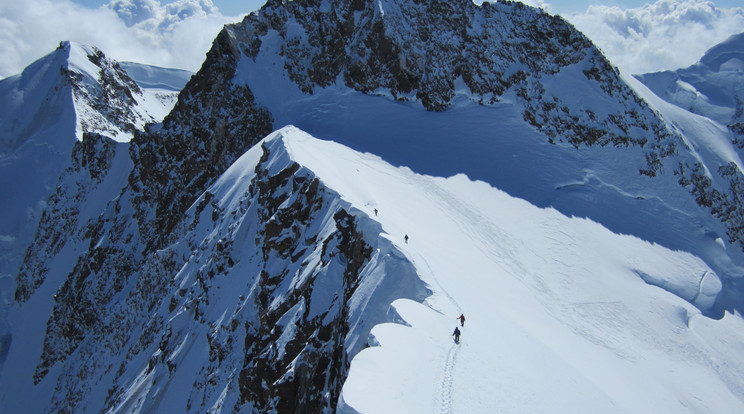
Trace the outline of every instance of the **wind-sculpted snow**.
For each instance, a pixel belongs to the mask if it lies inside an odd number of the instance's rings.
[[[358,153],[333,142],[320,141],[290,126],[273,134],[235,161],[209,188],[197,197],[156,251],[148,251],[153,236],[140,230],[151,217],[136,216],[137,191],[125,182],[126,163],[95,161],[105,145],[85,157],[67,181],[83,190],[61,192],[56,206],[82,204],[74,198],[86,193],[88,209],[79,211],[59,249],[38,249],[38,262],[47,264],[39,285],[11,316],[24,327],[14,332],[12,345],[2,375],[2,406],[11,410],[138,412],[293,412],[376,411],[385,407],[427,407],[433,412],[475,412],[499,404],[517,405],[531,383],[541,392],[528,406],[535,408],[585,406],[604,413],[619,399],[633,412],[646,406],[652,392],[667,396],[672,388],[720,412],[742,405],[741,359],[734,356],[741,338],[729,335],[741,317],[728,314],[724,322],[707,319],[687,301],[708,307],[717,293],[715,272],[694,256],[613,233],[588,220],[566,217],[551,209],[543,210],[461,175],[445,179],[419,175],[406,168],[391,166],[375,155]],[[448,336],[460,311],[468,316],[460,349],[453,349]],[[618,389],[605,386],[619,375],[631,381]],[[677,406],[663,397],[652,405],[663,411]],[[637,358],[645,358],[660,369],[651,376]],[[468,369],[477,374],[479,385],[466,379]],[[507,392],[484,392],[489,383]],[[643,283],[642,276],[673,293]],[[24,399],[30,389],[43,398]],[[61,213],[55,219],[61,226],[69,215]],[[690,357],[683,370],[676,359]],[[539,367],[553,367],[546,378]],[[591,364],[576,355],[592,355]],[[711,386],[697,387],[698,377]],[[713,358],[727,365],[707,364]],[[496,346],[496,354],[481,348]],[[512,362],[501,366],[502,355]]]
[[[16,280],[14,305],[0,327],[0,409],[4,412],[481,412],[504,411],[639,412],[740,412],[744,404],[741,314],[741,295],[741,159],[724,132],[649,99],[637,84],[631,87],[588,40],[561,19],[515,2],[475,5],[465,1],[276,1],[220,32],[199,73],[191,77],[168,116],[142,130],[125,115],[105,127],[112,136],[134,124],[134,138],[126,144],[92,133],[75,146],[72,167],[63,174]],[[70,46],[82,71],[65,72],[64,88],[103,103],[102,119],[131,105],[137,95],[118,66],[91,48]],[[468,317],[459,349],[448,337],[462,312]]]

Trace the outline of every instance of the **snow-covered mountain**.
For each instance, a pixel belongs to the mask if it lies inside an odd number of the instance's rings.
[[[20,262],[18,258],[31,240],[47,199],[56,186],[59,175],[66,168],[75,143],[82,140],[85,133],[105,134],[119,141],[129,141],[136,129],[142,129],[146,123],[160,121],[174,105],[179,91],[187,81],[184,71],[169,70],[136,64],[127,64],[127,69],[143,81],[134,81],[118,63],[109,59],[97,48],[71,42],[62,42],[57,50],[35,62],[20,74],[0,81],[0,181],[0,195],[4,201],[0,221],[0,233],[3,239],[0,272],[4,275],[15,273]]]
[[[0,377],[0,407],[13,412],[534,412],[740,412],[744,406],[742,310],[741,159],[729,129],[660,100],[635,79],[622,76],[585,37],[560,18],[512,1],[477,6],[467,1],[276,1],[219,33],[200,71],[191,77],[163,122],[148,124],[127,143],[108,136],[115,129],[87,135],[75,148],[15,279]],[[467,316],[460,346],[449,337],[461,312]]]
[[[646,74],[635,76],[657,95],[668,101],[692,112],[706,116],[724,125],[740,124],[741,133],[744,134],[744,93],[744,33],[733,36],[706,52],[699,62],[687,68]]]
[[[703,257],[724,278],[724,308],[733,306],[740,294],[744,217],[738,205],[741,198],[741,156],[732,143],[731,132],[695,122],[686,130],[658,115],[666,107],[651,107],[639,96],[646,93],[634,79],[623,77],[585,37],[562,19],[517,3],[501,2],[476,6],[467,1],[419,3],[402,1],[348,3],[322,2],[314,7],[303,2],[270,2],[261,11],[222,31],[212,52],[222,58],[206,61],[202,72],[225,74],[210,84],[248,95],[271,115],[275,126],[292,124],[320,138],[331,139],[358,150],[375,153],[395,165],[405,165],[418,172],[440,176],[464,173],[541,207],[552,206],[569,215],[589,217],[616,232],[633,235]],[[186,113],[195,113],[209,95],[201,93]],[[480,153],[484,162],[471,162],[470,153]],[[617,211],[633,211],[634,220],[628,220]],[[164,141],[179,142],[180,130]],[[216,108],[235,108],[230,102],[219,102]],[[236,107],[236,121],[247,112]],[[240,130],[240,121],[225,126]],[[196,125],[215,121],[197,120]]]
[[[39,221],[47,207],[47,199],[54,196],[60,174],[74,162],[86,162],[80,153],[89,151],[97,140],[94,134],[104,134],[124,142],[129,141],[137,129],[142,129],[146,123],[160,121],[175,104],[178,93],[188,79],[188,72],[135,64],[120,65],[107,57],[97,48],[72,42],[62,42],[57,50],[33,63],[19,75],[0,80],[0,197],[3,201],[0,212],[0,336],[5,337],[8,331],[5,316],[5,309],[14,289],[11,280],[17,273],[26,249],[34,238]],[[7,340],[0,340],[0,363],[6,350]]]

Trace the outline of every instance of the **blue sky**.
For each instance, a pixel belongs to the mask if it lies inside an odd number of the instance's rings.
[[[107,55],[119,61],[130,61],[197,71],[217,34],[225,24],[240,21],[241,15],[260,8],[264,0],[0,0],[0,78],[16,74],[35,60],[53,51],[62,39],[97,46]],[[732,35],[744,32],[744,1],[740,0],[600,0],[522,0],[527,4],[545,9],[549,13],[560,14],[590,38],[616,66],[628,73],[643,73],[687,67],[697,62],[708,49]]]

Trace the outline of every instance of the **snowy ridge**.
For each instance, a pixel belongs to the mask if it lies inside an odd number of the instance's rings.
[[[226,26],[214,51],[230,51],[232,86],[249,89],[256,106],[269,113],[275,126],[293,124],[323,139],[332,139],[360,151],[369,151],[394,164],[408,166],[418,173],[446,176],[462,173],[473,179],[481,180],[541,207],[552,206],[569,215],[588,217],[613,230],[701,256],[722,277],[725,290],[715,312],[739,307],[744,258],[744,211],[738,205],[744,193],[744,177],[730,131],[722,130],[699,118],[664,119],[629,83],[590,42],[561,19],[520,4],[506,2],[477,6],[465,1],[455,4],[439,1],[421,4],[403,0],[353,5],[328,0],[313,8],[301,2],[272,3],[239,24]],[[422,64],[425,55],[437,61],[435,66]],[[625,219],[624,211],[634,211],[632,220]],[[675,119],[684,119],[684,128],[678,127]],[[472,153],[480,155],[474,163]]]
[[[698,389],[696,379],[705,377],[708,384],[718,383],[726,389],[741,389],[742,383],[699,358],[718,335],[729,336],[723,327],[713,337],[700,338],[692,331],[694,323],[711,326],[719,323],[701,316],[698,310],[683,300],[644,284],[637,272],[697,291],[701,277],[711,270],[697,258],[652,245],[632,237],[615,235],[587,220],[563,217],[558,212],[532,207],[482,183],[473,183],[462,177],[443,178],[419,177],[404,168],[392,168],[368,155],[350,153],[332,142],[314,142],[299,132],[285,129],[281,133],[295,161],[319,174],[320,179],[353,205],[363,205],[369,216],[379,220],[384,231],[416,267],[417,272],[433,291],[423,306],[406,300],[394,302],[395,313],[410,327],[385,323],[371,330],[377,347],[365,349],[355,358],[344,391],[344,404],[361,412],[438,412],[444,410],[477,412],[506,405],[517,395],[488,392],[464,378],[477,378],[492,387],[487,378],[502,378],[502,355],[484,350],[509,341],[512,356],[525,364],[538,354],[513,354],[516,349],[532,349],[531,340],[538,339],[544,349],[535,352],[563,355],[564,360],[547,380],[543,369],[519,370],[516,386],[529,385],[543,390],[526,406],[539,411],[562,403],[573,412],[617,412],[612,401],[621,401],[629,411],[648,409],[646,397],[628,398],[629,393],[649,396],[680,392],[702,400],[712,412],[733,412],[742,406],[742,395],[736,392],[719,400],[714,389]],[[646,369],[632,361],[639,357],[657,367],[675,363],[676,355],[694,355],[692,368],[677,375],[654,374],[646,381],[639,381]],[[467,317],[460,351],[452,350],[450,333],[462,303]],[[603,385],[617,375],[603,370],[608,367],[626,372],[632,382],[615,391]],[[499,332],[479,332],[489,315],[497,316]],[[678,400],[661,398],[657,404],[660,411],[677,409]],[[471,201],[472,216],[452,207],[460,199]],[[590,399],[586,407],[570,395],[582,395]],[[481,225],[492,229],[481,234],[468,231]],[[589,328],[610,321],[616,329]],[[598,366],[584,365],[585,358],[603,361]],[[528,340],[522,348],[506,338]],[[604,395],[591,396],[596,385],[604,389]],[[730,360],[735,347],[719,356]],[[352,177],[337,174],[343,170],[353,171]],[[401,239],[404,231],[411,236],[407,244]],[[655,318],[647,319],[648,309],[654,309]],[[581,370],[582,381],[573,380]],[[578,355],[575,346],[588,353]],[[686,315],[678,320],[680,310]]]
[[[0,195],[4,200],[0,222],[0,233],[3,245],[0,260],[0,273],[9,274],[17,270],[19,259],[33,235],[47,198],[56,186],[58,177],[65,169],[76,142],[82,140],[85,133],[105,134],[119,141],[128,141],[133,136],[134,130],[143,128],[145,123],[161,120],[174,104],[178,91],[160,89],[142,88],[132,81],[116,62],[107,58],[96,48],[72,42],[62,42],[57,50],[33,63],[20,74],[0,81],[0,182]],[[166,83],[171,73],[162,72],[159,76]],[[174,87],[179,81],[169,81]]]
[[[241,157],[193,204],[177,226],[169,245],[151,255],[137,257],[139,225],[116,217],[133,217],[131,188],[111,200],[105,215],[86,224],[92,240],[101,240],[74,264],[66,252],[92,245],[85,239],[67,240],[50,271],[36,292],[12,316],[45,314],[23,311],[57,292],[53,312],[48,322],[34,389],[50,399],[18,400],[31,385],[22,380],[5,383],[4,378],[31,378],[33,369],[17,347],[12,348],[3,375],[3,407],[44,411],[67,407],[82,411],[109,410],[115,412],[296,410],[302,407],[344,412],[481,412],[497,407],[543,411],[560,405],[576,412],[638,412],[654,401],[652,410],[679,410],[678,393],[715,413],[742,409],[741,361],[733,355],[743,342],[740,316],[728,315],[721,321],[710,320],[686,300],[642,282],[640,272],[684,291],[699,291],[701,274],[715,280],[715,273],[698,258],[628,236],[616,235],[589,220],[565,217],[553,209],[542,209],[461,175],[448,178],[423,176],[329,141],[320,141],[291,126],[276,132]],[[13,340],[39,345],[40,323],[26,323]],[[462,345],[454,349],[450,334],[462,309],[467,316]],[[300,378],[323,379],[324,391],[303,384]],[[89,334],[67,337],[65,325]],[[318,370],[309,372],[305,362],[317,358]],[[92,315],[77,315],[81,300]],[[725,360],[727,365],[710,365],[710,360]],[[85,376],[76,375],[79,366],[86,366]],[[345,355],[326,361],[322,355]]]
[[[39,335],[44,336],[42,351],[35,368],[27,365],[34,351],[10,350],[14,362],[4,370],[13,377],[34,378],[35,388],[49,393],[50,399],[37,401],[31,410],[46,411],[69,407],[84,411],[108,407],[113,411],[184,410],[202,412],[211,406],[230,410],[283,411],[306,407],[329,412],[335,407],[350,357],[364,347],[370,327],[384,319],[389,302],[401,296],[422,300],[428,293],[409,265],[384,238],[379,238],[379,225],[361,215],[349,215],[355,210],[316,179],[311,171],[296,164],[280,136],[246,153],[193,204],[178,226],[170,245],[142,257],[138,251],[146,236],[138,233],[136,218],[131,188],[109,201],[101,218],[81,214],[72,232],[86,237],[64,240],[61,249],[40,249],[40,264],[56,262],[56,266],[40,273],[41,279],[20,278],[20,292],[37,280],[41,282],[22,304],[16,319],[55,292],[54,309],[42,335],[40,322],[14,332],[14,341],[31,341],[40,346]],[[21,408],[22,401],[14,398],[33,385],[23,381],[4,385],[3,406]],[[89,250],[74,262],[69,261],[70,250]],[[45,237],[38,242],[53,248],[55,237]],[[80,365],[86,366],[86,376],[75,374]],[[270,378],[271,388],[261,385]],[[100,241],[92,246],[87,238]],[[302,378],[314,378],[309,385]]]
[[[67,65],[61,72],[73,87],[73,93],[77,118],[77,138],[82,139],[82,133],[91,132],[105,134],[120,142],[130,141],[135,130],[142,130],[146,123],[161,120],[172,108],[175,103],[176,92],[162,87],[142,89],[117,62],[109,59],[96,47],[70,42],[62,42],[59,48],[68,54]]]

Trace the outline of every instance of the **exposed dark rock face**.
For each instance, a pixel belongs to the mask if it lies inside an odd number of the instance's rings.
[[[216,39],[200,71],[188,82],[172,112],[168,115],[161,126],[136,135],[132,142],[131,155],[135,163],[135,169],[130,178],[130,184],[137,194],[135,205],[139,216],[144,217],[154,210],[154,222],[142,221],[141,231],[146,235],[150,248],[154,248],[163,241],[172,230],[182,214],[202,191],[238,157],[272,130],[272,119],[270,113],[255,103],[250,88],[232,83],[239,54],[227,31],[223,31]]]
[[[683,183],[694,181],[695,161],[674,159],[689,152],[687,146],[677,133],[670,130],[654,111],[622,80],[619,73],[590,41],[561,18],[516,2],[502,1],[477,6],[468,0],[446,1],[418,1],[410,0],[341,2],[328,0],[304,0],[288,2],[277,0],[268,2],[260,11],[225,29],[237,42],[236,48],[247,58],[256,58],[267,37],[278,43],[288,77],[306,93],[311,94],[318,88],[341,82],[353,89],[369,94],[388,95],[397,100],[417,100],[429,111],[446,111],[458,93],[466,93],[483,104],[492,104],[505,99],[515,99],[521,108],[524,120],[543,134],[552,143],[568,143],[576,148],[602,146],[636,149],[640,156],[638,174],[653,178],[666,172],[680,175],[679,182],[728,228],[730,241],[744,247],[744,215],[739,214],[737,183],[742,180],[742,173],[728,169],[703,190],[704,184],[690,186]],[[603,101],[601,111],[576,97],[576,93],[551,86],[551,79],[571,70],[582,74],[590,87],[582,92],[589,102]],[[701,192],[707,193],[706,198],[695,195]]]
[[[142,97],[143,91],[135,81],[130,78],[117,62],[106,57],[102,51],[92,47],[87,56],[88,60],[99,69],[96,79],[86,79],[86,75],[70,68],[60,67],[60,73],[72,87],[74,97],[79,107],[89,106],[91,110],[79,119],[83,131],[112,135],[116,132],[112,127],[117,128],[126,133],[134,133],[136,126],[152,119],[134,110],[137,104],[137,97]],[[68,42],[61,42],[59,49],[65,49],[68,54],[73,46]]]
[[[298,261],[311,249],[320,247],[322,259],[311,269],[302,269],[313,274],[289,291],[281,289],[288,275],[273,275],[263,269],[260,274],[258,289],[254,297],[260,317],[259,323],[246,326],[244,367],[239,376],[240,404],[249,404],[259,412],[292,412],[301,413],[334,412],[349,365],[349,356],[345,349],[344,340],[349,330],[347,316],[347,304],[359,283],[361,269],[369,258],[372,250],[355,226],[355,218],[342,208],[333,215],[336,231],[321,241],[316,234],[309,238],[304,230],[309,226],[314,213],[323,209],[318,180],[294,175],[299,167],[295,164],[267,180],[257,182],[257,197],[265,226],[262,233],[263,260],[268,263],[278,260]],[[333,292],[317,293],[327,287],[323,274],[332,263],[343,267],[341,279],[336,281]],[[277,211],[277,207],[285,202],[288,194],[301,194],[291,205]],[[282,343],[282,336],[293,330],[294,334],[278,352],[276,343]],[[275,191],[284,186],[293,188],[292,193],[280,192],[281,197],[276,198]],[[292,326],[279,323],[287,314],[292,314]],[[325,309],[320,313],[313,313],[312,308]],[[258,170],[258,178],[266,173]]]
[[[515,95],[522,102],[524,119],[553,141],[566,141],[577,147],[585,145],[648,146],[648,166],[639,172],[653,177],[659,170],[658,160],[676,152],[677,137],[668,132],[657,116],[620,78],[618,73],[588,39],[562,19],[516,2],[485,3],[478,7],[469,0],[437,1],[362,1],[346,2],[324,1],[271,1],[256,14],[224,30],[242,42],[239,48],[247,58],[256,56],[269,30],[276,31],[281,38],[280,46],[289,78],[306,92],[341,81],[351,88],[369,94],[390,94],[394,99],[419,101],[427,110],[440,111],[448,109],[457,92],[456,83],[461,80],[473,96],[485,104],[493,103],[508,95]],[[545,88],[545,80],[569,67],[579,65],[587,81],[595,85],[593,92],[615,102],[612,113],[603,114],[575,105],[565,91]]]
[[[56,293],[53,313],[48,321],[43,352],[36,369],[35,382],[45,381],[53,366],[64,367],[57,377],[50,410],[75,412],[92,408],[86,397],[98,383],[110,388],[104,407],[133,407],[143,403],[130,394],[134,383],[159,380],[163,384],[185,376],[193,382],[189,399],[183,402],[185,411],[202,412],[212,405],[226,386],[232,389],[229,410],[236,412],[334,412],[352,355],[347,343],[349,335],[365,338],[377,319],[371,315],[384,315],[388,302],[375,304],[364,325],[351,324],[349,303],[368,269],[377,234],[364,235],[359,228],[359,218],[350,214],[347,206],[307,170],[291,162],[279,168],[268,147],[236,204],[208,192],[202,193],[170,235],[172,243],[154,252],[142,255],[143,240],[137,216],[130,215],[139,196],[126,188],[94,222],[69,224],[80,237],[66,240],[69,244],[88,245]],[[100,158],[80,155],[84,171],[99,171]],[[184,361],[186,351],[199,361],[197,369]],[[157,409],[157,403],[145,403],[146,409]],[[422,289],[416,300],[428,294]],[[400,274],[392,283],[402,283]]]
[[[50,260],[69,253],[73,259],[59,278],[40,359],[36,367],[34,382],[55,381],[50,411],[158,411],[161,395],[148,394],[146,383],[165,393],[171,384],[187,382],[183,411],[286,412],[334,412],[352,353],[347,342],[350,335],[364,337],[377,321],[373,316],[360,326],[350,322],[350,305],[380,243],[375,234],[363,233],[367,218],[353,215],[350,208],[311,172],[292,162],[276,167],[277,159],[268,147],[241,195],[227,197],[210,188],[233,162],[272,130],[272,116],[236,76],[241,59],[256,59],[267,36],[277,34],[288,77],[307,93],[339,81],[358,91],[420,102],[428,111],[446,111],[463,89],[485,106],[514,97],[525,120],[552,142],[583,148],[599,145],[641,149],[647,165],[638,173],[652,177],[663,171],[665,159],[678,153],[680,142],[630,89],[591,43],[562,20],[517,3],[501,2],[478,7],[467,1],[271,1],[259,12],[221,31],[200,70],[187,84],[171,114],[161,123],[136,134],[128,149],[133,165],[126,183],[106,182],[123,189],[92,218],[80,221],[80,206],[105,180],[116,151],[114,142],[99,136],[88,136],[74,151],[75,164],[52,199],[18,277],[16,300],[24,304],[47,280]],[[731,240],[742,241],[740,172],[723,167],[718,174],[730,178],[731,189],[718,190],[701,169],[679,167],[680,182],[729,227]],[[576,70],[599,96],[614,103],[605,114],[574,105],[565,92],[549,89],[543,81],[566,70]],[[115,113],[135,93],[113,65],[103,79],[113,79],[99,92]],[[106,386],[109,392],[103,402],[86,399],[95,386]],[[119,113],[122,128],[129,128],[126,116]],[[92,63],[105,61],[94,53]],[[70,72],[70,83],[81,81]],[[426,294],[421,287],[415,299]]]
[[[76,239],[84,235],[77,234],[79,210],[86,201],[86,197],[102,182],[110,167],[117,148],[116,142],[98,134],[86,134],[83,141],[76,142],[73,148],[71,165],[63,174],[60,180],[60,185],[50,198],[46,209],[40,221],[35,242],[28,249],[18,274],[15,298],[18,302],[25,302],[43,282],[48,269],[46,260],[57,255],[70,238]]]

